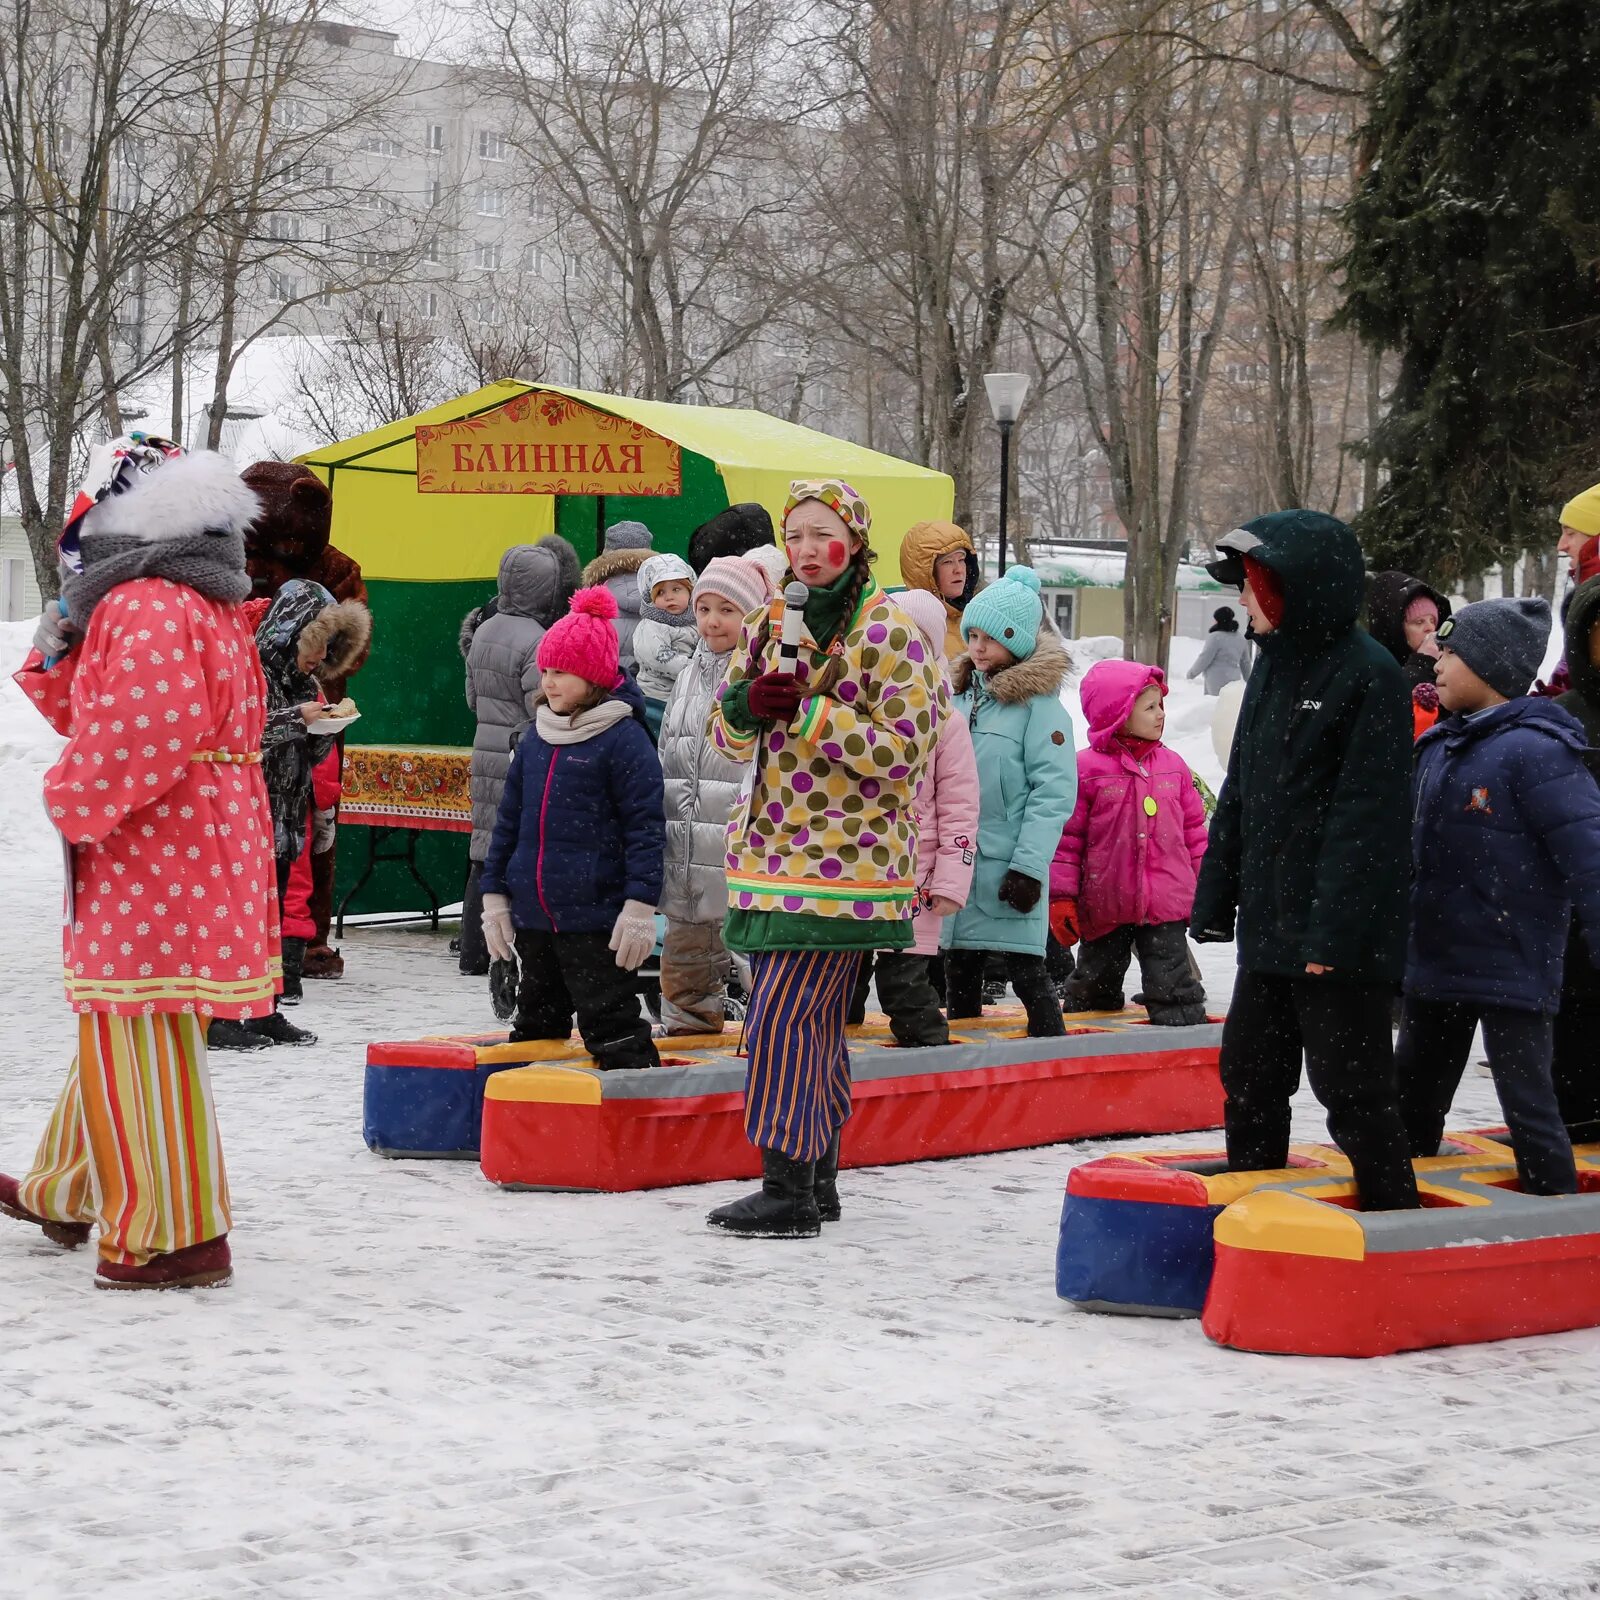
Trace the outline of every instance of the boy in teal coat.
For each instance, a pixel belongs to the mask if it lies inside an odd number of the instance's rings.
[[[1005,954],[1009,980],[1026,1010],[1030,1037],[1059,1036],[1065,1032],[1059,1004],[1044,964],[1049,907],[1044,891],[1054,853],[1076,800],[1077,770],[1070,721],[1060,696],[1071,667],[1067,654],[1044,614],[1037,575],[1019,565],[968,601],[960,627],[969,651],[951,667],[957,714],[968,717],[980,779],[980,813],[972,887],[965,907],[945,925],[947,1012],[951,1018],[980,1016],[984,955],[992,951]]]

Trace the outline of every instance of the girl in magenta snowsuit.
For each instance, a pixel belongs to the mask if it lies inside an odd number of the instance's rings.
[[[1051,872],[1051,925],[1062,944],[1082,941],[1075,976],[1067,983],[1066,1012],[1121,1009],[1123,980],[1135,949],[1139,958],[1143,991],[1134,1000],[1146,1006],[1151,1023],[1176,1026],[1206,1022],[1205,995],[1188,951],[1186,930],[1207,835],[1204,809],[1186,761],[1160,742],[1164,727],[1165,673],[1158,668],[1122,659],[1097,662],[1083,678],[1079,696],[1090,728],[1089,747],[1078,754],[1078,798],[1055,855]]]

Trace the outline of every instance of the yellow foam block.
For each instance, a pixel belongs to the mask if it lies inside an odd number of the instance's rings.
[[[1279,1190],[1253,1191],[1230,1204],[1216,1219],[1213,1238],[1218,1246],[1300,1255],[1313,1255],[1358,1261],[1365,1258],[1365,1237],[1357,1215],[1336,1206],[1322,1204],[1308,1196]],[[1328,1193],[1353,1192],[1353,1185],[1333,1185]]]
[[[502,1101],[592,1105],[600,1105],[602,1098],[601,1084],[596,1072],[570,1068],[547,1066],[532,1066],[499,1072],[488,1078],[484,1088],[485,1098]]]

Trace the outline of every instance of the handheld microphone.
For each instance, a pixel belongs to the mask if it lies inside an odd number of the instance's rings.
[[[784,590],[785,606],[780,647],[779,668],[781,672],[792,676],[796,674],[802,630],[804,625],[803,608],[810,591],[805,583],[797,580],[788,584]]]

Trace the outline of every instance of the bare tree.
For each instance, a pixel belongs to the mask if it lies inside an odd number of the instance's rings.
[[[799,109],[772,93],[782,58],[781,10],[771,0],[490,0],[510,139],[527,160],[531,196],[548,195],[576,225],[566,231],[578,261],[567,287],[575,294],[582,274],[620,311],[621,341],[613,380],[646,398],[692,398],[774,314],[772,275],[755,269],[754,260],[767,250],[766,221],[793,210],[798,193],[783,162],[772,159],[774,127],[793,119]]]
[[[168,16],[135,0],[5,0],[0,29],[0,427],[15,465],[22,521],[44,593],[58,592],[53,539],[63,520],[82,429],[98,416],[115,429],[124,421],[120,397],[128,385],[165,362],[172,348],[171,329],[147,326],[143,303],[149,276],[195,247],[215,193],[185,182],[176,163],[147,137],[194,89],[202,46],[171,34]]]

